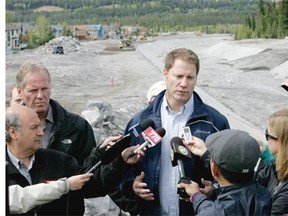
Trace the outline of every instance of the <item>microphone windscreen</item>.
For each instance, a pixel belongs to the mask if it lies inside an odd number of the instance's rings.
[[[170,142],[171,145],[175,145],[173,144],[179,145],[183,145],[183,142],[181,138],[177,136],[175,137],[173,137]]]
[[[102,161],[102,164],[107,164],[113,161],[124,149],[128,148],[131,140],[131,136],[127,135],[125,136],[119,140],[113,145],[104,152],[103,153],[100,160]]]
[[[162,137],[164,137],[165,133],[166,135],[166,130],[164,128],[160,127],[161,128],[157,128],[155,131]]]
[[[149,119],[144,119],[146,120],[141,121],[139,124],[142,130],[144,130],[148,128],[149,127],[153,127],[151,128],[155,129],[155,124],[153,120]]]

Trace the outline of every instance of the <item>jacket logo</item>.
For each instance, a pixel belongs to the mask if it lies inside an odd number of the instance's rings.
[[[65,139],[61,141],[63,144],[71,144],[72,143],[71,139]]]
[[[210,134],[211,132],[210,131],[200,130],[198,127],[197,130],[192,133],[195,134],[193,133],[203,134]]]
[[[45,179],[44,178],[43,183],[48,183],[53,181],[57,181],[56,180],[50,179]]]

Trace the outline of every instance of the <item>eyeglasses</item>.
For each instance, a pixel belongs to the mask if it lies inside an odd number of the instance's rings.
[[[278,140],[278,138],[269,134],[268,131],[268,129],[266,129],[265,132],[265,136],[267,141],[270,139],[272,139],[276,141]]]

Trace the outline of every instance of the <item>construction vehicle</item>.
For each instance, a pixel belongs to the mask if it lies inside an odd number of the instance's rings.
[[[120,33],[120,37],[119,48],[122,49],[125,47],[130,47],[132,44],[133,43],[130,32],[129,31],[126,27],[120,27],[119,29]]]

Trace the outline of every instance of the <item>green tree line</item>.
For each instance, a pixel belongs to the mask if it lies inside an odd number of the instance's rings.
[[[144,0],[58,0],[6,0],[6,11],[13,11],[12,22],[27,22],[34,23],[38,15],[43,15],[53,24],[57,24],[65,21],[68,25],[98,23],[107,25],[111,24],[134,25],[140,25],[154,30],[161,29],[165,26],[165,29],[185,30],[192,29],[197,26],[223,24],[244,24],[246,14],[255,13],[257,8],[255,1],[247,0],[182,0],[160,0],[158,1]],[[47,5],[61,6],[66,10],[59,12],[33,12],[34,9]]]
[[[288,0],[284,0],[277,2],[279,3],[269,1],[259,0],[258,5],[258,9],[257,14],[247,15],[245,21],[245,25],[244,25],[237,29],[235,37],[236,39],[247,38],[283,38],[288,36]]]
[[[65,22],[65,29],[68,25],[91,24],[98,23],[104,25],[108,25],[115,24],[147,27],[151,32],[184,31],[200,31],[204,33],[235,33],[235,39],[260,37],[273,38],[282,38],[288,35],[288,0],[282,0],[277,3],[271,0],[168,0],[160,0],[156,1],[146,0],[47,0],[6,0],[6,13],[11,12],[6,21],[13,22],[28,22],[35,25],[40,16],[45,18],[49,24],[57,24]],[[63,8],[63,11],[47,12],[48,11],[35,12],[34,10],[42,6],[58,6]]]

